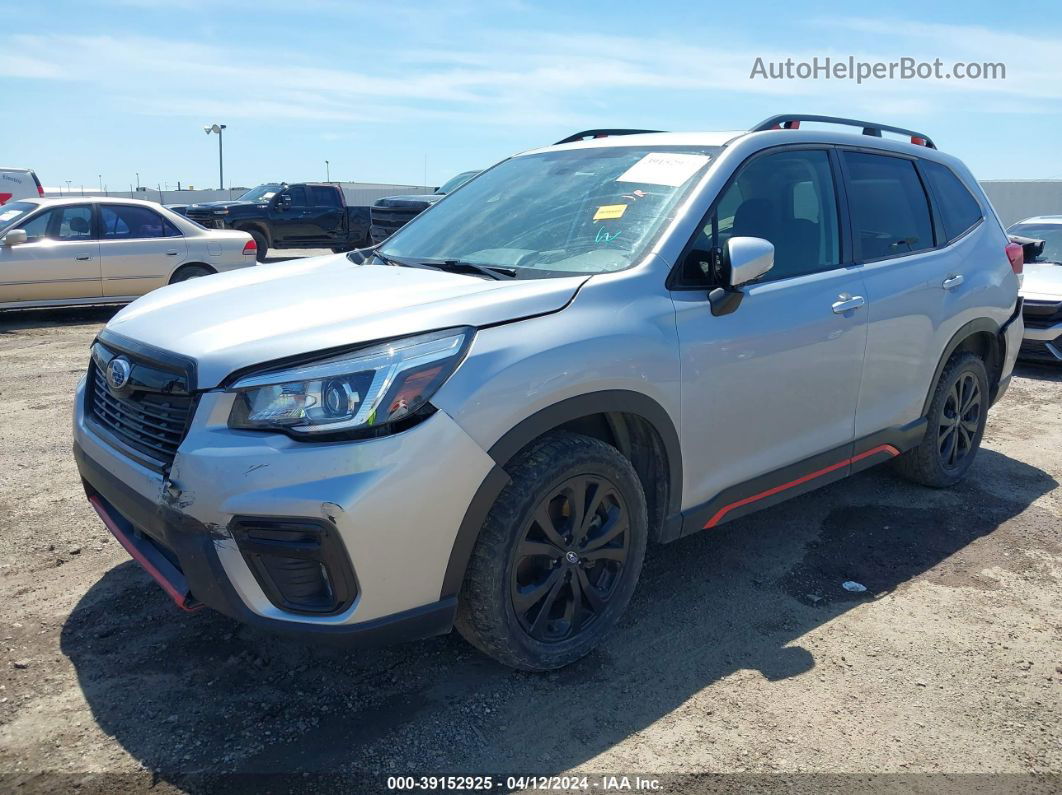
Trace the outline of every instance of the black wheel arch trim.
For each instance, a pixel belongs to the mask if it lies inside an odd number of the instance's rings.
[[[237,221],[231,228],[237,231],[242,231],[247,233],[256,232],[264,237],[268,248],[275,248],[270,229],[267,224],[252,221],[244,222]]]
[[[969,338],[980,333],[988,333],[997,339],[998,344],[1005,348],[1005,341],[1000,338],[1008,324],[1013,321],[1013,316],[1009,322],[1002,327],[996,322],[989,318],[979,318],[965,324],[953,335],[940,358],[930,383],[922,409],[922,416],[927,415],[931,403],[942,372],[950,359],[959,346]],[[990,402],[993,401],[998,387],[998,383],[990,383]],[[991,372],[988,377],[993,378]],[[1020,305],[1016,311],[1020,311]]]
[[[498,496],[511,480],[504,466],[522,449],[533,440],[562,425],[592,415],[632,414],[646,421],[659,434],[667,460],[669,476],[667,508],[661,533],[661,540],[673,537],[681,521],[682,465],[681,450],[678,433],[668,413],[658,402],[644,394],[627,390],[605,390],[568,398],[542,409],[523,420],[500,438],[487,452],[495,463],[484,479],[469,505],[457,533],[446,568],[440,598],[455,596],[460,591],[469,558],[487,515]],[[612,428],[617,438],[623,434]]]

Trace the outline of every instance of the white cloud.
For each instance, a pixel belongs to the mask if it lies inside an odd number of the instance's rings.
[[[836,42],[838,30],[861,45],[858,52],[804,46],[797,50],[766,49],[732,37],[701,46],[679,40],[603,34],[559,34],[517,30],[479,31],[464,47],[391,47],[382,59],[377,46],[349,52],[351,66],[321,66],[310,54],[287,50],[282,58],[262,56],[263,49],[151,37],[50,34],[8,36],[0,63],[0,74],[35,79],[91,82],[97,101],[119,104],[126,111],[207,119],[211,117],[375,123],[452,121],[515,126],[595,125],[602,116],[635,116],[626,105],[666,91],[698,101],[729,95],[798,96],[808,101],[843,103],[854,111],[921,115],[967,105],[972,95],[982,104],[1029,112],[1030,100],[1062,98],[1062,85],[1052,67],[1062,40],[975,27],[902,23],[861,18],[817,20],[800,40]],[[749,75],[755,57],[770,61],[849,57],[884,62],[905,55],[946,61],[1005,61],[1008,79],[996,81],[885,81],[862,85],[838,80],[750,80]]]

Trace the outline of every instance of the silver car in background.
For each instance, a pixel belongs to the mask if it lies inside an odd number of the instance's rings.
[[[256,246],[249,234],[237,231],[209,230],[157,204],[140,200],[115,198],[71,197],[14,201],[0,207],[0,309],[85,304],[126,303],[163,285],[255,265]]]
[[[771,117],[747,133],[650,133],[592,130],[510,158],[474,177],[374,249],[309,259],[164,288],[119,312],[99,335],[75,399],[74,452],[88,498],[108,528],[183,610],[208,606],[254,626],[372,644],[459,630],[477,649],[526,671],[558,668],[586,655],[621,617],[637,583],[647,545],[707,530],[888,460],[908,478],[933,488],[955,485],[973,465],[990,407],[1008,386],[1022,336],[1018,289],[1022,259],[969,170],[920,133],[849,119]],[[796,129],[806,119],[864,132]]]
[[[1062,215],[1037,216],[1019,222],[1008,228],[1008,235],[1024,244],[1025,253],[1024,279],[1021,292],[1024,299],[1023,310],[1025,329],[1021,355],[1023,359],[1048,363],[1062,363]]]

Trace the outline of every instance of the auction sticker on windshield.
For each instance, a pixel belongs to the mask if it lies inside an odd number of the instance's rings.
[[[614,205],[606,205],[598,207],[593,217],[593,221],[608,220],[618,219],[623,215],[627,208],[627,204],[618,204]]]
[[[633,182],[676,187],[680,186],[710,160],[709,155],[670,153],[648,153],[616,179],[621,182]]]

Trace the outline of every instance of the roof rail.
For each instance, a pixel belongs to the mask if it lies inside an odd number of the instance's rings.
[[[635,134],[662,132],[657,130],[625,129],[592,129],[579,132],[569,136],[552,145],[557,145],[605,137]]]
[[[783,114],[770,117],[751,128],[749,132],[755,132],[776,129],[798,129],[801,121],[821,122],[856,127],[861,127],[864,135],[882,138],[882,132],[886,131],[909,136],[913,144],[925,146],[933,149],[937,148],[931,139],[926,134],[900,127],[839,117],[820,115],[790,114]]]

